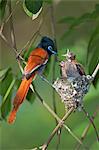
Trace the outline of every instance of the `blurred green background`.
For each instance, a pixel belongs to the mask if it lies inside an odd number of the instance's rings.
[[[56,34],[57,45],[59,54],[59,59],[63,60],[61,55],[65,53],[67,48],[69,48],[74,51],[77,56],[78,61],[83,64],[87,73],[88,71],[93,72],[93,68],[95,68],[96,64],[95,58],[99,57],[99,50],[94,49],[95,44],[93,44],[92,50],[88,51],[88,55],[91,59],[91,60],[87,57],[87,53],[89,41],[92,34],[99,23],[99,10],[98,13],[97,19],[87,20],[78,20],[79,22],[77,26],[74,26],[74,29],[70,29],[70,32],[68,32],[73,20],[71,19],[62,19],[71,16],[75,18],[80,18],[83,14],[88,13],[92,13],[95,9],[96,4],[99,4],[99,1],[92,0],[94,1],[86,0],[88,1],[80,0],[64,0],[56,0],[54,3],[55,30]],[[31,149],[35,147],[43,144],[48,138],[52,131],[55,127],[55,121],[53,117],[40,102],[37,97],[31,96],[31,102],[25,100],[18,112],[16,120],[14,124],[10,125],[6,122],[6,118],[0,121],[0,150],[16,150]],[[15,32],[17,47],[20,50],[37,30],[41,18],[43,13],[44,21],[40,31],[41,36],[45,35],[53,37],[52,33],[51,20],[50,4],[44,3],[42,12],[37,19],[33,20],[28,16],[27,16],[22,7],[22,3],[19,3],[16,8],[13,14],[13,21]],[[0,83],[1,94],[0,95],[0,104],[2,104],[2,100],[10,84],[14,77],[16,77],[16,81],[12,91],[9,95],[7,99],[10,107],[10,103],[14,96],[19,84],[19,81],[21,81],[21,73],[16,60],[13,50],[7,46],[5,42],[0,38],[1,49],[0,50],[0,69],[11,68],[9,77],[4,80]],[[89,121],[85,116],[83,112],[76,112],[71,115],[66,122],[66,123],[79,138],[83,131],[89,122]],[[88,93],[84,99],[84,106],[91,116],[99,104],[99,81],[95,88],[92,84]],[[38,76],[34,82],[35,87],[41,96],[53,110],[52,93],[53,89]],[[60,144],[59,147],[60,150],[70,150],[74,149],[77,144],[77,142],[68,132],[63,129],[62,131]],[[99,145],[97,142],[95,133],[92,125],[83,143],[92,150],[99,150]],[[56,92],[56,105],[58,114],[61,118],[65,113],[64,106],[61,102],[60,98]],[[9,21],[5,24],[3,33],[10,43],[10,32]],[[47,75],[47,79],[52,83],[53,59],[53,55],[51,61],[48,71]],[[57,140],[57,136],[55,136],[47,149],[52,150],[56,149]],[[55,78],[58,78],[60,74],[59,65],[56,61]],[[99,132],[99,112],[95,119],[95,124]],[[41,37],[39,35],[36,40],[32,45],[32,47],[35,47],[39,41]],[[16,1],[12,1],[12,8],[15,8]],[[3,109],[4,113],[7,108],[8,103]],[[99,48],[99,33],[98,38],[97,47]],[[6,7],[6,18],[8,15],[8,11]],[[89,66],[85,63],[88,62]],[[32,49],[30,47],[30,52]],[[88,70],[90,69],[92,65],[92,69]],[[83,149],[82,147],[79,149]],[[10,76],[13,75],[13,77]]]

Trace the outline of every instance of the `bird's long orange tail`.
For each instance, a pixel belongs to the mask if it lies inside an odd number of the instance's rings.
[[[34,75],[28,80],[25,78],[23,79],[19,88],[14,99],[13,106],[13,108],[10,114],[8,119],[8,123],[10,123],[10,124],[14,122],[16,117],[16,114],[20,105],[24,100],[27,94],[31,83],[35,75]]]

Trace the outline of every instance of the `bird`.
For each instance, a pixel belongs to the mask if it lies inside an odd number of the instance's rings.
[[[55,44],[53,40],[50,38],[46,36],[43,36],[41,40],[37,47],[31,52],[26,65],[24,69],[23,78],[22,76],[22,81],[17,91],[13,101],[13,107],[8,118],[8,123],[10,124],[14,123],[14,122],[16,118],[16,114],[20,106],[23,102],[25,99],[29,89],[31,83],[34,78],[35,80],[35,78],[37,74],[41,74],[41,71],[42,73],[44,69],[47,64],[49,59],[52,54],[57,55],[57,49],[55,48]]]
[[[85,72],[83,66],[76,60],[76,56],[72,51],[71,53],[69,49],[68,49],[66,54],[62,55],[63,56],[67,57],[66,58],[66,60],[65,61],[61,61],[60,64],[61,70],[61,74],[62,78],[65,78],[71,80],[77,78],[77,77],[85,75]]]

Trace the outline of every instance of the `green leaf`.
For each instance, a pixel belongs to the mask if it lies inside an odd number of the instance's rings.
[[[40,13],[42,9],[43,0],[24,0],[23,5],[24,10],[26,14],[30,17],[32,17],[33,20],[37,18]]]
[[[3,79],[0,83],[0,92],[1,96],[4,96],[6,92],[9,87],[10,84],[12,80],[12,76],[13,76],[10,68],[6,73],[5,78],[3,78]]]
[[[91,36],[89,42],[87,50],[87,64],[89,71],[90,74],[92,74],[95,68],[99,62],[99,26],[98,24]],[[96,76],[94,82],[93,82],[95,86],[99,78],[97,77],[99,76]]]
[[[4,79],[6,75],[10,70],[10,68],[8,68],[0,70],[0,82]]]
[[[4,17],[6,8],[5,10],[6,7],[7,1],[8,0],[1,0],[0,3],[0,19],[1,21]]]
[[[35,49],[34,45],[33,45],[26,51],[25,52],[23,56],[26,61],[27,61],[31,52]]]
[[[4,79],[3,77],[3,79],[0,83],[0,94],[2,98],[1,109],[1,115],[3,119],[6,119],[6,117],[8,114],[10,110],[11,104],[11,100],[12,92],[15,81],[15,78],[14,80],[13,75],[11,69],[8,69],[10,70],[6,72],[6,75]]]
[[[3,98],[1,106],[1,114],[2,118],[4,118],[5,119],[9,112],[11,107],[11,92],[16,80],[15,79],[14,77],[12,81],[13,82],[11,82],[9,87],[6,92]]]
[[[31,103],[31,105],[34,101],[36,97],[35,93],[34,93],[30,88],[26,97],[27,101]]]
[[[69,23],[70,25],[68,31],[66,32],[65,33],[62,37],[62,39],[66,38],[71,32],[73,32],[74,29],[81,24],[84,23],[91,21],[95,21],[95,20],[99,19],[99,4],[96,4],[95,6],[95,10],[91,13],[86,13],[81,16],[77,18],[71,17],[70,18],[66,17],[61,20],[60,19],[60,23]]]
[[[49,58],[49,60],[44,70],[43,74],[44,76],[48,76],[49,74],[49,73],[51,66],[51,58]]]

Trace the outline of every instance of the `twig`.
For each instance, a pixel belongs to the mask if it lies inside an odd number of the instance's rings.
[[[1,36],[2,40],[4,40],[6,44],[7,44],[9,48],[13,49],[17,56],[17,49],[13,47],[10,43],[6,38],[3,33],[0,33],[0,38]],[[19,57],[24,63],[24,60],[21,56],[20,54]]]
[[[89,123],[84,130],[81,137],[81,138],[82,143],[85,138],[90,128],[91,124],[91,122],[89,122]],[[99,108],[97,108],[92,117],[93,122],[99,110]],[[76,150],[79,150],[81,145],[79,144],[78,143]]]
[[[15,10],[16,10],[16,6],[22,1],[18,0],[18,2],[17,0],[14,8],[6,19],[5,22],[6,24],[12,16]]]
[[[30,48],[31,42],[34,43],[39,33],[43,23],[43,19],[41,18],[37,31],[35,32],[27,42],[20,51],[19,54],[20,55],[23,51],[23,49],[24,51],[29,44],[29,46]],[[34,37],[34,41],[33,39]],[[32,40],[33,40],[33,41],[32,42]]]
[[[2,22],[0,29],[0,35],[3,31],[4,27],[4,22]]]
[[[70,115],[74,110],[74,107],[72,107],[64,116],[55,128],[52,132],[46,143],[42,146],[42,150],[46,150],[52,139],[60,127],[61,128],[63,126],[64,122]]]
[[[11,41],[12,43],[11,48],[12,46],[16,57],[18,61],[19,68],[22,69],[20,63],[19,59],[22,59],[24,61],[22,62],[26,62],[24,60],[20,55],[19,57],[17,48],[16,44],[16,41],[14,29],[13,22],[13,17],[11,14],[10,19],[10,23],[11,37]],[[11,0],[9,0],[9,4],[8,2],[9,8],[9,13],[12,14]]]
[[[41,20],[40,19],[39,25],[37,31],[31,37],[27,42],[20,51],[20,49],[19,56],[26,49],[27,46],[30,47],[31,46],[31,43],[34,43],[38,35],[43,36],[40,33],[41,28],[44,22],[45,19],[45,17],[47,14],[49,12],[47,11],[46,15],[44,17],[41,18]],[[34,40],[33,40],[34,37]],[[33,41],[32,40],[33,40]],[[29,45],[29,46],[28,45]]]
[[[94,129],[97,137],[98,142],[99,140],[99,136],[96,128],[92,118],[89,116],[88,111],[87,113],[84,107],[82,107],[82,109],[85,114],[90,121],[93,126]]]
[[[14,30],[13,23],[13,16],[11,15],[10,20],[10,25],[11,35],[12,47],[16,48],[15,49],[14,53],[15,52],[16,55],[17,53],[17,51],[16,42]],[[9,12],[10,14],[12,13],[11,0],[9,0],[8,4],[9,8]]]
[[[92,76],[94,79],[96,75],[99,70],[99,63],[98,63],[92,75]]]

